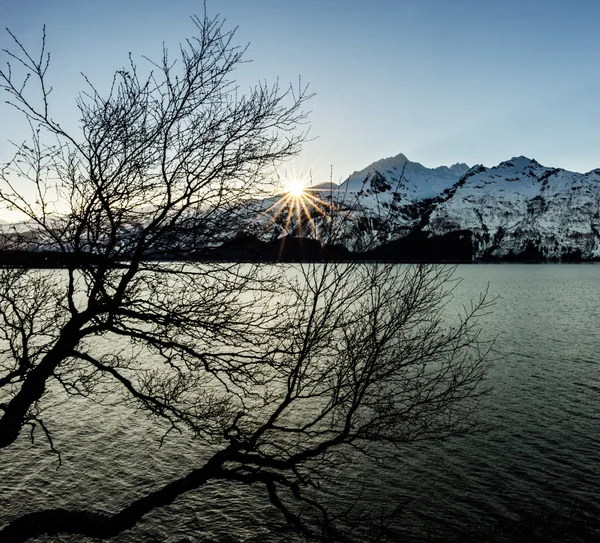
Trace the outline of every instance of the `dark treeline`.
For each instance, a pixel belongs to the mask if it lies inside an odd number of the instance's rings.
[[[519,253],[510,252],[502,257],[492,256],[475,260],[471,231],[458,231],[439,236],[429,236],[419,232],[380,245],[367,251],[353,252],[341,244],[329,244],[313,239],[290,236],[266,242],[251,234],[243,233],[217,247],[182,252],[178,250],[149,250],[146,255],[147,260],[182,261],[286,262],[313,261],[365,261],[411,263],[523,262],[551,262],[536,247],[534,243],[530,243]],[[56,251],[0,250],[0,266],[32,268],[59,268],[74,264],[93,264],[102,257],[83,253],[71,255]],[[581,253],[568,253],[561,258],[560,262],[582,262]]]

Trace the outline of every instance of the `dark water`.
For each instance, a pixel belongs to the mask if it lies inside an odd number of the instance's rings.
[[[481,319],[488,337],[497,336],[488,383],[494,387],[481,408],[482,433],[407,449],[404,462],[396,466],[362,464],[344,475],[348,483],[357,481],[365,486],[364,499],[373,505],[388,505],[411,499],[394,525],[414,535],[443,529],[467,532],[509,525],[531,515],[542,522],[557,511],[585,519],[600,517],[600,265],[475,265],[459,267],[457,274],[465,279],[457,290],[457,300],[468,301],[490,285],[490,295],[498,297],[492,314]],[[63,452],[63,464],[60,470],[42,439],[32,447],[24,436],[12,449],[0,453],[0,525],[17,514],[45,507],[92,507],[110,512],[198,464],[205,452],[187,439],[172,434],[162,449],[157,446],[161,431],[132,409],[121,407],[117,410],[77,398],[65,406],[56,405],[47,416],[61,425],[55,443]],[[134,530],[114,539],[120,542],[149,541],[289,541],[291,537],[272,532],[281,523],[260,489],[211,485],[145,518]]]

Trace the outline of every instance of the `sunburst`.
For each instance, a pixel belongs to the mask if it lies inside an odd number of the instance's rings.
[[[296,225],[298,237],[303,237],[303,225],[308,225],[314,234],[315,238],[320,239],[318,228],[315,219],[318,215],[326,218],[333,207],[332,202],[327,202],[320,197],[324,188],[314,188],[305,181],[300,179],[280,179],[280,187],[274,194],[279,197],[277,201],[267,208],[260,216],[270,215],[270,221],[265,227],[266,231],[282,217],[285,217],[284,224],[284,232],[290,232],[290,227]],[[282,239],[282,245],[285,238]]]
[[[288,193],[297,198],[299,198],[303,196],[305,192],[306,187],[304,183],[298,180],[289,180],[285,182],[284,189],[284,193]]]

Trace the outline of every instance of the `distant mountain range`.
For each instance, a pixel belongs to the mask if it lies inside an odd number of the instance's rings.
[[[185,253],[199,258],[284,260],[333,258],[342,259],[354,258],[399,261],[583,261],[600,260],[600,168],[584,174],[540,165],[537,161],[522,156],[516,157],[489,168],[458,163],[448,167],[429,168],[400,155],[380,160],[351,175],[340,185],[324,183],[312,187],[311,195],[326,202],[334,202],[344,235],[333,240],[322,237],[326,222],[313,208],[312,219],[297,220],[298,211],[277,213],[277,196],[243,204],[220,236],[222,244],[206,244]],[[176,258],[170,247],[186,245],[191,236],[185,226],[152,254],[153,258]],[[20,232],[20,238],[27,239],[27,223],[0,227],[0,232]],[[52,248],[45,244],[45,262],[53,267]]]
[[[489,169],[479,164],[470,168],[465,164],[430,169],[401,155],[378,161],[358,172],[353,173],[339,188],[349,198],[354,198],[367,213],[383,208],[391,210],[386,216],[392,224],[391,235],[386,244],[411,236],[429,240],[452,235],[470,239],[472,260],[592,260],[600,258],[600,168],[584,174],[540,165],[537,161],[522,156],[513,158]],[[390,259],[399,257],[390,253]]]

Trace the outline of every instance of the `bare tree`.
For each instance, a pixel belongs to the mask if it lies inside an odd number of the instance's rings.
[[[245,221],[244,201],[271,193],[272,166],[296,154],[305,138],[303,105],[309,97],[306,87],[286,91],[260,84],[243,95],[230,78],[244,51],[233,46],[234,32],[225,31],[218,19],[193,18],[198,35],[181,46],[177,63],[166,52],[145,78],[134,63],[117,72],[106,98],[91,85],[80,97],[81,134],[69,134],[50,114],[45,35],[39,57],[31,55],[15,37],[9,64],[0,72],[1,86],[32,126],[32,138],[1,171],[0,201],[28,216],[31,226],[26,239],[13,232],[4,242],[60,254],[65,271],[0,269],[0,449],[9,449],[26,429],[44,434],[55,453],[53,437],[62,430],[44,423],[45,402],[51,390],[67,398],[77,395],[92,399],[112,389],[173,429],[193,435],[208,458],[182,478],[171,481],[112,513],[75,509],[47,509],[3,520],[0,541],[22,541],[44,534],[68,533],[108,539],[135,525],[144,516],[213,480],[258,486],[291,525],[308,536],[328,541],[340,536],[341,527],[321,492],[329,467],[360,455],[398,459],[404,445],[420,440],[439,439],[469,431],[487,364],[475,317],[487,306],[483,297],[455,321],[447,322],[444,309],[452,294],[451,269],[435,266],[402,267],[358,262],[326,262],[294,265],[194,261],[230,236]],[[338,242],[344,227],[344,211],[330,206],[319,235]],[[124,343],[127,348],[106,349],[107,342]],[[35,79],[39,100],[28,94]]]

